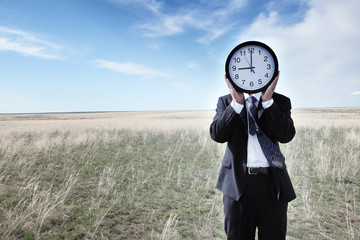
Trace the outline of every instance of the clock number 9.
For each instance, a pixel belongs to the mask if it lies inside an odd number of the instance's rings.
[[[232,70],[235,71],[236,71],[236,66],[232,66]]]

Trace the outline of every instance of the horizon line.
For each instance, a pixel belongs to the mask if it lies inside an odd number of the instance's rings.
[[[0,113],[0,115],[15,115],[36,114],[78,114],[99,113],[107,113],[138,112],[171,112],[192,111],[214,111],[217,109],[213,108],[215,109],[191,109],[165,110],[167,109],[161,110],[103,110],[85,111],[87,110],[81,111],[63,111],[33,112],[10,112]],[[360,106],[356,107],[297,107],[291,109],[293,110],[301,110],[322,109],[360,109]]]

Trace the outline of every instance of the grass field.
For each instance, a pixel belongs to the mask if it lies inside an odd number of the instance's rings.
[[[221,194],[215,186],[225,145],[215,143],[210,139],[208,129],[215,111],[174,111],[170,112],[125,112],[103,113],[0,115],[0,239],[224,239]],[[335,109],[297,109],[293,111],[297,134],[292,142],[281,146],[298,197],[290,203],[288,217],[288,239],[360,239],[360,108],[339,108]]]

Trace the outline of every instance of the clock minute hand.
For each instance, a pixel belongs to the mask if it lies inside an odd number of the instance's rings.
[[[256,68],[252,66],[252,49],[250,49],[250,68],[251,72],[255,73],[256,72],[252,69],[254,68]]]

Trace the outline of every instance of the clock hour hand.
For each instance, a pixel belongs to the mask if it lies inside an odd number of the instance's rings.
[[[256,67],[245,67],[243,68],[238,68],[238,70],[240,70],[251,69],[252,72],[253,70],[252,69]]]

